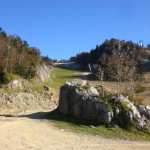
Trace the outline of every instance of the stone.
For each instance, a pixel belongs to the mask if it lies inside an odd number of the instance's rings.
[[[91,125],[90,127],[94,129],[95,128],[97,128],[95,126]]]
[[[131,111],[129,113],[128,111],[128,116],[130,121],[134,120],[133,119],[133,115]]]
[[[15,80],[14,80],[7,85],[9,89],[10,88],[14,88],[12,89],[17,88],[22,88],[22,80],[21,79],[17,79]]]
[[[116,108],[115,109],[115,114],[118,115],[119,115],[120,111],[118,107]]]
[[[99,96],[99,94],[97,90],[96,91],[96,87],[95,89],[92,85],[87,91],[88,92],[90,96]]]
[[[127,98],[122,95],[121,94],[117,100],[122,103],[122,102],[127,103],[127,105],[132,111],[134,117],[141,118],[140,112],[138,110],[136,106],[134,106],[134,104],[127,99]]]
[[[137,106],[132,103],[128,98],[121,95],[119,97],[115,96],[111,96],[110,101],[101,101],[102,93],[98,92],[100,90],[96,90],[100,87],[96,87],[89,85],[83,85],[82,83],[75,81],[71,81],[73,82],[66,82],[60,89],[60,91],[58,109],[61,113],[74,116],[81,119],[85,119],[99,122],[100,124],[104,124],[108,126],[117,125],[123,126],[129,124],[133,121],[137,123],[137,128],[140,129],[145,128],[145,129],[149,127],[149,121],[148,121],[150,114],[150,107],[141,105]],[[115,108],[115,104],[112,107],[112,102],[117,104]]]
[[[106,112],[104,120],[105,120],[104,123],[107,124],[111,123],[113,116],[113,112],[111,111],[112,112],[108,112],[110,111]]]
[[[145,109],[146,107],[146,115],[149,120],[150,120],[150,106],[146,106]]]
[[[139,111],[141,114],[145,114],[146,113],[146,109],[145,106],[141,105],[138,105],[137,107]]]
[[[138,120],[138,124],[137,124],[136,128],[140,130],[143,128],[147,129],[146,128],[149,126],[142,118]]]
[[[49,91],[50,90],[48,86],[45,86],[43,87],[45,91]]]
[[[97,102],[97,98],[99,95],[99,94],[95,87],[91,86],[86,87],[81,84],[78,82],[68,82],[63,86],[61,87],[60,92],[59,106],[58,107],[60,112],[64,113],[65,114],[70,114],[76,117],[84,119],[92,120],[96,120],[100,122],[105,124],[109,124],[111,121],[113,116],[113,112],[108,112],[107,109],[106,104]]]

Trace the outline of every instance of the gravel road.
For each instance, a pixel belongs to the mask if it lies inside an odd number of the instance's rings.
[[[43,119],[39,119],[41,116],[45,114],[45,110],[41,110],[38,112],[31,111],[24,113],[20,114],[16,116],[4,115],[6,116],[2,115],[0,117],[0,150],[77,150],[75,149],[82,150],[136,150],[149,150],[150,148],[150,142],[133,142],[129,141],[115,140],[105,139],[101,137],[91,136],[65,131],[64,129],[59,129],[55,127],[54,127],[53,123],[47,120]]]

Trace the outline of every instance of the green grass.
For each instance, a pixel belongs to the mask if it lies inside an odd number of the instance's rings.
[[[22,79],[22,77],[16,74],[9,73],[5,73],[5,79],[4,84],[7,84],[13,80],[18,79]]]
[[[43,86],[48,86],[54,89],[59,90],[62,85],[66,82],[71,81],[75,78],[75,71],[70,70],[61,68],[54,68],[51,73],[50,76],[51,76],[51,80],[49,81],[47,81],[42,84],[34,85],[27,88],[29,88],[34,91],[40,92],[43,91]]]
[[[49,81],[51,82],[47,84],[52,88],[59,90],[62,85],[66,82],[72,81],[76,76],[75,75],[75,71],[62,68],[54,68],[51,74],[51,77],[52,81]]]
[[[68,115],[64,115],[61,113],[60,113],[57,109],[53,111],[46,115],[46,118],[53,122],[54,122],[55,126],[61,129],[64,129],[69,131],[73,131],[79,133],[95,135],[101,136],[107,138],[116,139],[120,139],[138,141],[136,140],[145,141],[150,141],[150,131],[140,131],[136,129],[131,127],[131,128],[127,130],[119,127],[117,126],[110,128],[107,127],[102,125],[97,125],[99,124],[93,121],[90,121],[78,119],[74,117]],[[91,125],[95,127],[94,128],[92,127],[91,126]]]

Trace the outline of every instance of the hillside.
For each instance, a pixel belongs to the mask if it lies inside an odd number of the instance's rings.
[[[52,62],[50,58],[42,56],[39,49],[35,47],[30,47],[27,41],[23,40],[18,36],[11,35],[7,35],[7,33],[0,28],[0,84],[6,84],[10,82],[11,81],[10,74],[14,74],[21,77],[25,79],[31,79],[38,76],[38,68],[43,65],[52,66]]]

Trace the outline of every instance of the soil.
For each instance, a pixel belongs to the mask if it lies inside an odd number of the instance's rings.
[[[66,131],[63,129],[59,129],[55,127],[54,127],[53,123],[45,119],[40,119],[42,115],[43,115],[48,112],[46,110],[42,110],[37,112],[33,111],[28,111],[28,112],[10,116],[11,115],[4,115],[0,116],[0,149],[3,150],[70,150],[72,149],[77,150],[75,149],[82,150],[102,150],[100,149],[107,150],[132,150],[136,149],[137,150],[149,150],[150,148],[150,142],[135,142],[119,140],[115,140],[107,139],[97,136],[90,136]]]

